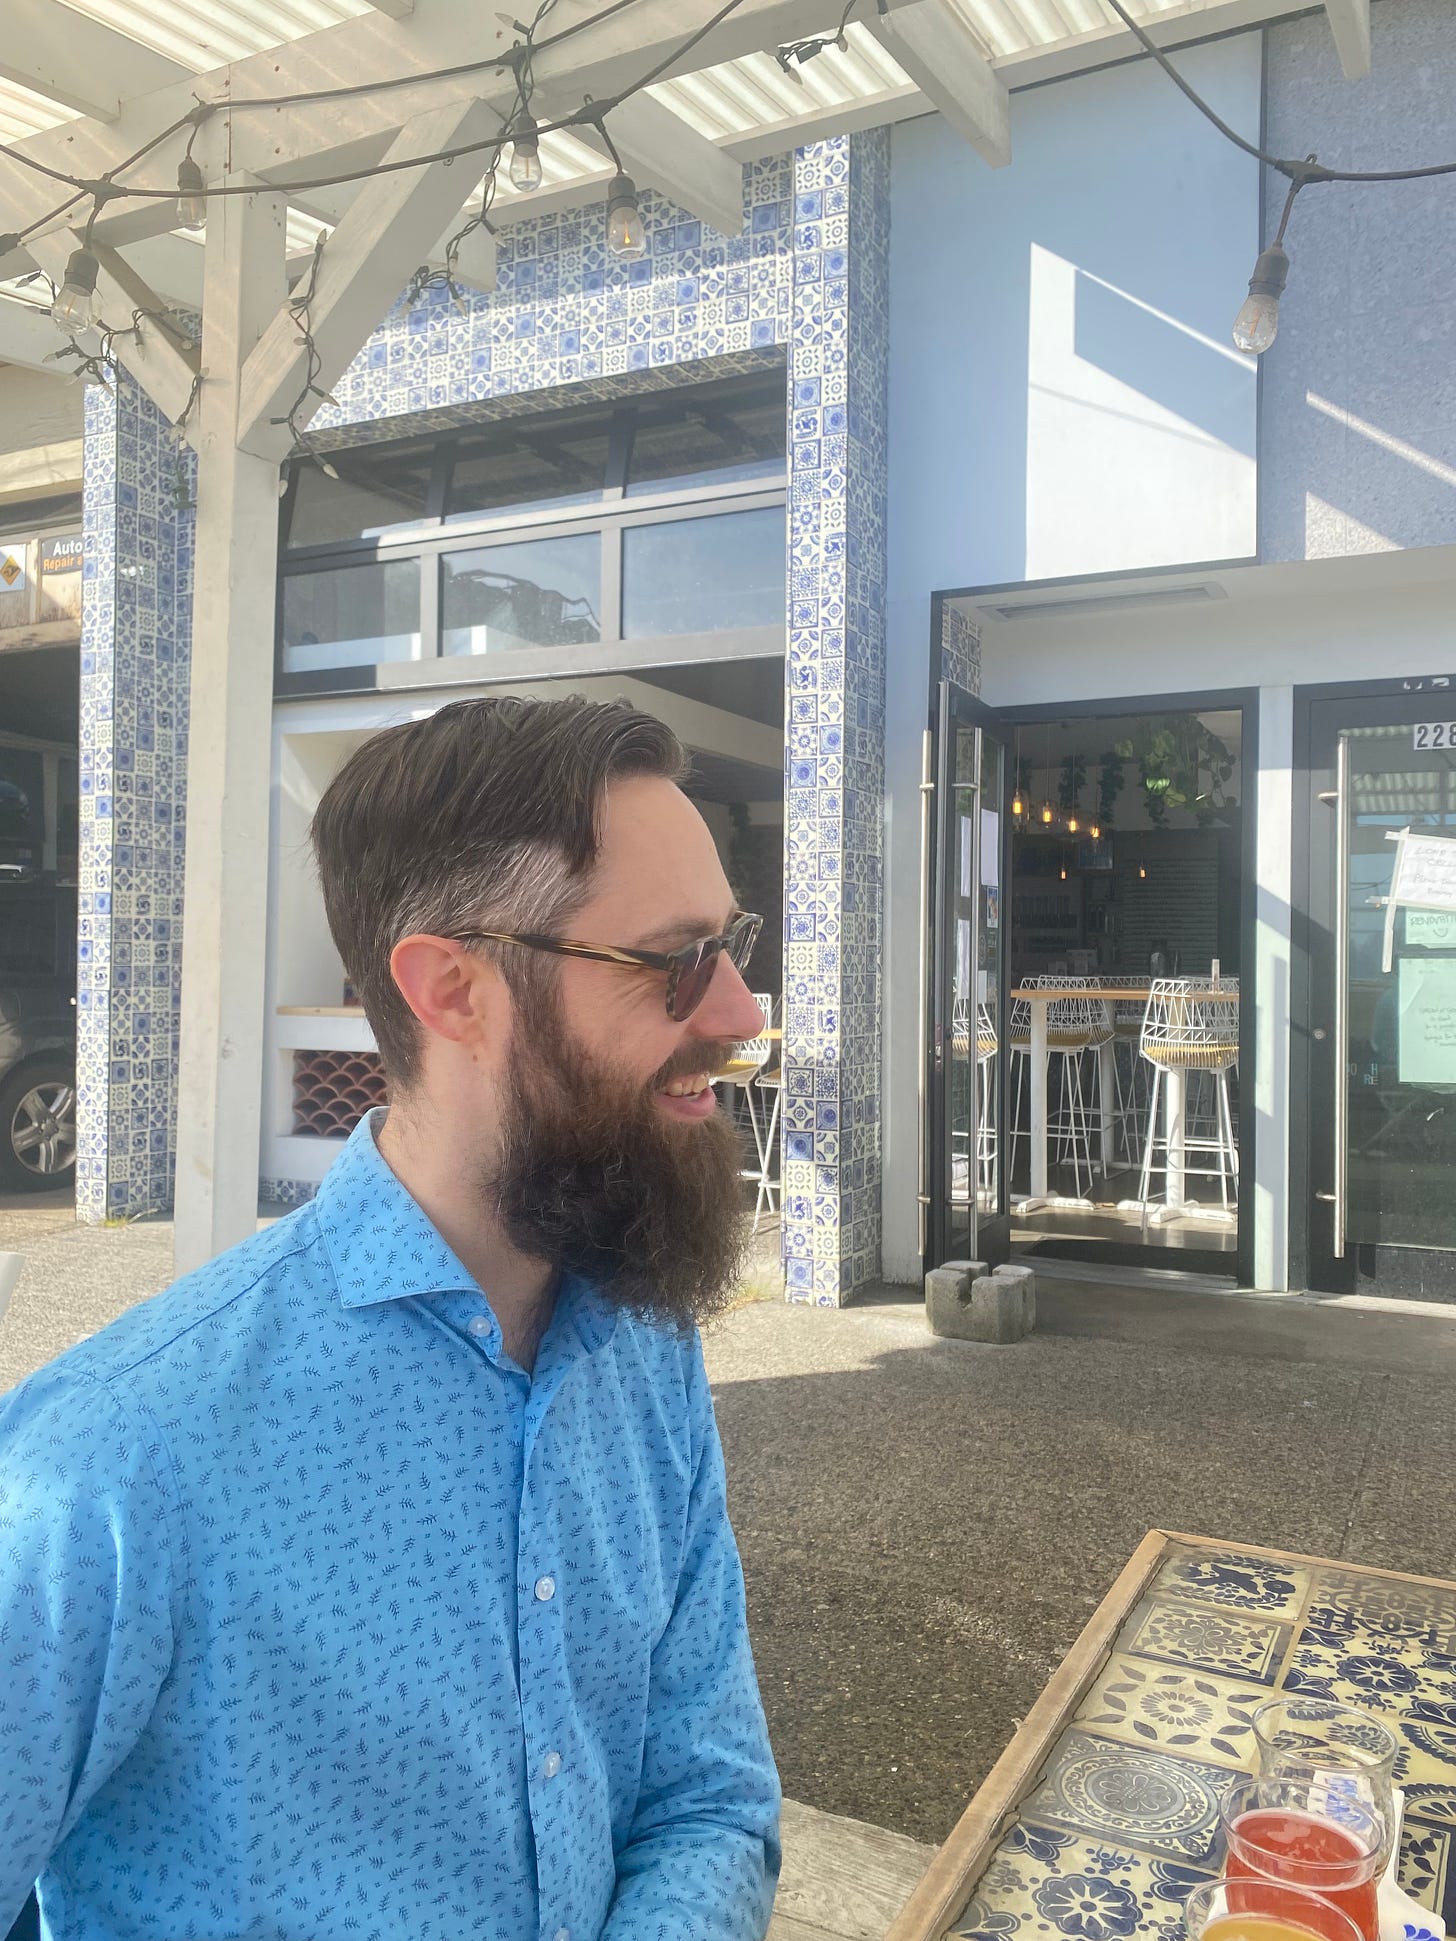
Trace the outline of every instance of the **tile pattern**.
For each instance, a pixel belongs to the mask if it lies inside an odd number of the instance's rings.
[[[445,290],[429,291],[412,306],[401,298],[332,390],[339,407],[325,407],[314,422],[320,430],[349,426],[357,436],[389,436],[479,421],[483,404],[579,383],[602,384],[597,396],[620,395],[646,372],[672,372],[674,382],[697,382],[699,361],[761,353],[786,343],[790,333],[792,156],[782,155],[749,163],[744,170],[745,225],[738,238],[724,238],[653,191],[641,194],[648,253],[636,263],[621,263],[606,248],[604,210],[597,204],[509,224],[500,239],[496,290],[486,297],[469,293],[460,309]]]
[[[165,419],[135,383],[123,376],[113,391],[88,386],[85,403],[84,529],[85,554],[80,676],[80,830],[77,1022],[78,1121],[77,1212],[87,1222],[164,1207],[171,1203],[174,1165],[193,530],[192,513],[177,504],[177,454]],[[184,460],[188,496],[194,474],[190,452]]]
[[[888,354],[888,132],[878,129],[746,166],[744,232],[724,239],[655,194],[644,197],[648,255],[624,265],[606,252],[600,208],[552,212],[511,226],[500,244],[497,289],[457,307],[445,291],[396,305],[333,389],[336,400],[313,423],[321,444],[342,444],[481,421],[579,398],[604,398],[788,360],[790,486],[785,1014],[784,1247],[789,1298],[831,1304],[879,1272],[879,1025],[882,859],[886,397]],[[176,841],[134,880],[166,927],[148,962],[165,980],[168,1034],[148,1034],[160,1049],[108,1059],[114,1040],[91,1031],[93,1088],[106,1070],[109,1119],[83,1108],[81,1175],[96,1217],[170,1199],[177,965],[171,945],[180,919],[181,849]],[[165,528],[171,465],[161,463],[162,422],[143,400],[137,435],[151,456],[124,507],[110,487],[105,517]],[[148,713],[149,733],[175,733],[186,679],[186,587],[179,553],[174,613],[146,631],[180,688]],[[92,636],[111,638],[123,603],[117,549],[92,545],[87,595]],[[311,1183],[270,1180],[269,1197],[308,1198]],[[181,805],[181,751],[168,746],[167,784]],[[82,732],[93,759],[107,747],[92,718]],[[93,963],[95,997],[103,1008],[111,986]],[[89,823],[82,837],[94,872],[97,835]],[[128,386],[123,420],[130,427],[138,407]],[[104,427],[99,427],[95,466],[107,460]],[[965,622],[954,649],[970,665]]]
[[[789,590],[785,1010],[785,1087],[782,1140],[784,1258],[788,1299],[831,1306],[878,1273],[880,1241],[879,1047],[884,746],[886,393],[888,360],[888,134],[881,129],[800,149],[794,164],[793,311],[790,356]]]
[[[981,1941],[1117,1941],[1137,1933],[1181,1941],[1180,1904],[1192,1885],[1220,1870],[1216,1801],[1239,1772],[1252,1767],[1252,1712],[1276,1688],[1320,1691],[1378,1711],[1406,1742],[1397,1774],[1407,1802],[1398,1874],[1404,1888],[1456,1931],[1456,1657],[1447,1650],[1456,1613],[1456,1589],[1314,1565],[1287,1565],[1256,1552],[1176,1548],[1121,1633],[951,1931]]]
[[[979,629],[968,617],[948,601],[941,604],[941,655],[942,677],[971,695],[979,695],[981,682],[981,655]]]
[[[1116,1653],[1095,1681],[1077,1715],[1080,1725],[1102,1737],[1241,1768],[1249,1765],[1254,1745],[1252,1712],[1269,1695],[1264,1689],[1204,1672]]]

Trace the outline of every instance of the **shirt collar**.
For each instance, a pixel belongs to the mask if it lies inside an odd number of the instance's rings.
[[[319,1188],[314,1203],[321,1233],[332,1265],[342,1306],[357,1307],[426,1294],[459,1290],[482,1295],[482,1289],[387,1164],[377,1147],[377,1131],[386,1114],[378,1107],[362,1118]]]
[[[488,1297],[388,1165],[377,1147],[377,1134],[385,1119],[385,1108],[376,1108],[362,1118],[319,1188],[313,1204],[343,1306],[351,1308],[432,1294],[466,1292],[488,1301]],[[585,1349],[592,1353],[612,1339],[621,1311],[588,1281],[569,1273],[563,1279],[557,1302],[557,1314],[569,1314]]]

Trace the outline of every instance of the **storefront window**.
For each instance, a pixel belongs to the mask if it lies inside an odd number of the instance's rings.
[[[785,594],[785,511],[778,505],[755,510],[631,527],[623,532],[622,570],[623,580],[622,636],[635,639],[783,625]]]
[[[447,554],[443,560],[442,608],[443,652],[449,655],[477,654],[526,647],[548,647],[598,641],[601,637],[601,537],[595,532]]]
[[[323,546],[349,540],[375,537],[420,523],[426,516],[436,445],[434,441],[418,441],[409,444],[334,451],[328,457],[339,478],[331,479],[315,464],[305,463],[298,470],[288,538],[290,549]]]
[[[420,658],[419,563],[410,559],[290,575],[283,581],[282,666],[286,674]]]
[[[625,488],[627,495],[708,487],[783,474],[786,462],[786,410],[783,379],[778,377],[745,391],[714,397],[675,398],[641,407],[636,418]]]
[[[456,450],[446,506],[447,521],[599,502],[606,490],[610,416],[603,414],[544,424],[524,420],[507,422],[461,440]]]

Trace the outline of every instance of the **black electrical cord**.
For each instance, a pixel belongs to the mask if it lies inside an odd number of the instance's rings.
[[[1175,68],[1164,51],[1158,47],[1140,23],[1130,15],[1120,0],[1106,0],[1106,3],[1186,97],[1224,137],[1249,156],[1286,177],[1300,187],[1317,182],[1369,183],[1414,180],[1456,173],[1456,162],[1397,170],[1361,171],[1333,169],[1320,164],[1312,155],[1301,162],[1275,156],[1242,136],[1221,118]]]

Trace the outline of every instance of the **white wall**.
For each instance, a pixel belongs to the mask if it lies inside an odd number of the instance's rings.
[[[1232,351],[1228,335],[1258,248],[1257,168],[1214,133],[1159,72],[1142,62],[1018,94],[1011,103],[1013,162],[991,172],[934,116],[896,126],[892,139],[888,633],[884,1259],[887,1279],[911,1280],[918,1269],[914,1190],[920,742],[925,725],[931,595],[934,590],[1250,555],[1256,547],[1254,367]],[[1261,40],[1254,32],[1179,55],[1187,75],[1234,125],[1258,134]]]

